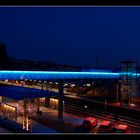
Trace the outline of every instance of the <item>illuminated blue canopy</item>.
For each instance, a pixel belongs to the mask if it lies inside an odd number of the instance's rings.
[[[51,97],[58,97],[59,94],[58,93],[45,90],[45,91],[43,90],[28,88],[17,86],[15,86],[11,85],[13,86],[1,87],[0,90],[0,96],[2,96],[16,100],[32,99],[36,98]]]
[[[0,80],[6,80],[4,79],[13,80],[22,80],[26,79],[39,80],[49,80],[56,79],[54,80],[61,79],[110,79],[119,78],[120,76],[120,74],[119,73],[107,72],[100,72],[102,71],[96,72],[98,71],[92,72],[94,71],[90,72],[70,72],[54,71],[0,71]]]

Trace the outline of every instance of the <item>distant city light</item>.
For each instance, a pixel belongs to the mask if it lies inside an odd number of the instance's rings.
[[[71,84],[71,87],[74,87],[75,85],[76,84]]]
[[[87,84],[88,87],[90,87],[90,84]]]
[[[64,84],[64,86],[67,86],[69,84]]]
[[[8,82],[7,78],[5,81],[6,82]]]

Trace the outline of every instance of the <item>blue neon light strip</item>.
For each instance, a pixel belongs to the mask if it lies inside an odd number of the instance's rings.
[[[127,72],[122,73],[104,72],[99,71],[97,72],[98,71],[86,72],[68,72],[52,71],[0,71],[0,80],[4,80],[7,79],[11,80],[34,79],[39,80],[56,79],[109,79],[120,78],[121,75],[127,75],[131,74],[135,76],[136,76],[136,73],[125,73]],[[140,77],[140,73],[137,73],[137,77],[139,78]]]
[[[119,78],[120,76],[120,74],[119,73],[107,72],[96,72],[98,71],[94,72],[68,72],[52,71],[0,71],[0,80],[4,80],[7,79],[12,80],[33,79],[39,80],[56,79],[106,79]]]

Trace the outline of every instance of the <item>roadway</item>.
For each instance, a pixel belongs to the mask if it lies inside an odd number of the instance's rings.
[[[109,106],[106,106],[105,108],[104,104],[100,104],[92,102],[88,102],[90,101],[89,99],[85,100],[83,100],[82,99],[83,98],[75,97],[71,97],[69,98],[65,98],[65,111],[73,113],[82,114],[80,113],[84,114],[95,115],[93,116],[99,117],[104,119],[107,118],[110,120],[118,122],[116,121],[118,121],[122,123],[126,124],[132,127],[135,127],[136,129],[140,129],[140,121],[139,119],[135,119],[130,117],[128,117],[127,112],[127,110],[125,110],[126,115],[121,115],[122,112],[119,113],[115,112],[117,109],[117,107],[115,111],[112,111],[110,107],[109,109]],[[76,100],[78,99],[81,99],[81,100]],[[123,109],[120,111],[124,111]],[[139,117],[138,115],[137,117]],[[114,108],[115,110],[115,107]],[[81,112],[78,112],[79,111]]]
[[[96,110],[92,111],[87,110],[83,110],[79,107],[74,106],[76,105],[70,106],[72,105],[67,105],[66,104],[65,109],[67,113],[71,113],[79,116],[80,117],[84,117],[84,118],[88,116],[91,116],[99,120],[99,125],[92,131],[91,132],[97,133],[98,127],[103,120],[109,120],[117,124],[125,124],[129,126],[129,130],[130,128],[132,132],[135,133],[140,133],[140,121],[138,120],[134,120],[130,118],[128,118],[121,116],[117,117],[113,114],[111,114],[109,113]]]

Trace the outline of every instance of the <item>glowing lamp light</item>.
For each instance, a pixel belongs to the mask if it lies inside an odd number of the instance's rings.
[[[87,84],[88,87],[90,87],[90,84]]]
[[[54,99],[55,102],[58,102],[58,99]]]
[[[87,105],[83,106],[86,108],[87,108]]]
[[[131,107],[135,107],[136,105],[131,103],[130,105]]]
[[[29,122],[27,117],[26,119],[27,123],[26,124],[26,129],[28,132],[29,126]]]
[[[13,111],[15,111],[16,110],[13,106]]]

